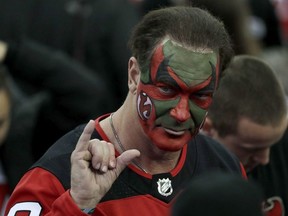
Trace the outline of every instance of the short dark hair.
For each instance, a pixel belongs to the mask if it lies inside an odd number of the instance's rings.
[[[208,116],[212,121],[213,126],[217,131],[220,137],[223,137],[230,134],[236,134],[240,118],[244,117],[258,124],[277,126],[286,118],[287,112],[287,107],[283,88],[270,66],[263,61],[256,57],[247,55],[240,55],[234,57],[229,65],[224,72],[225,76],[220,81],[219,87],[216,91],[214,95],[213,101],[208,111]]]
[[[230,38],[224,27],[223,23],[206,11],[195,7],[175,6],[177,7],[167,7],[152,11],[146,14],[140,22],[134,27],[128,44],[131,50],[132,54],[137,60],[141,68],[147,67],[149,65],[152,54],[157,45],[167,36],[174,41],[187,47],[204,48],[209,48],[214,51],[219,52],[220,56],[221,68],[223,69],[230,60],[233,55],[233,51],[231,45]]]

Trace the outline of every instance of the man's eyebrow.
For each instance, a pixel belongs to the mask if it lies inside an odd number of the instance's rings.
[[[178,84],[174,81],[176,80],[174,80],[170,77],[159,77],[159,79],[157,79],[157,82],[165,83],[171,85],[176,85]]]
[[[215,88],[214,82],[211,80],[209,84],[203,88],[199,90],[199,91],[203,92],[201,91],[206,92],[213,92],[214,90],[214,86]]]
[[[160,74],[160,75],[156,77],[156,82],[159,83],[167,84],[168,85],[175,88],[180,88],[180,87],[176,81],[169,75],[169,73],[165,74]]]

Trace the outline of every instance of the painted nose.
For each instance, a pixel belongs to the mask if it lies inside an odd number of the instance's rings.
[[[186,97],[181,97],[180,101],[179,102],[176,107],[175,107],[170,111],[170,115],[174,118],[179,122],[184,122],[190,118],[191,116],[189,110],[189,99]]]

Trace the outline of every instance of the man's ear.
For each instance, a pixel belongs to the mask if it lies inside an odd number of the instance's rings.
[[[137,60],[135,57],[131,57],[128,62],[128,86],[129,90],[132,94],[136,94],[137,92],[137,88],[140,81],[140,76],[141,74]]]
[[[213,124],[211,119],[207,116],[205,119],[205,121],[202,127],[202,129],[203,133],[207,135],[212,137],[214,134]]]

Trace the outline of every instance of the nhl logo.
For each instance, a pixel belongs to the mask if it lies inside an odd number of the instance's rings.
[[[167,197],[168,196],[172,194],[173,190],[171,182],[172,181],[168,178],[162,178],[164,179],[159,179],[157,183],[158,187],[158,192],[162,195]]]

